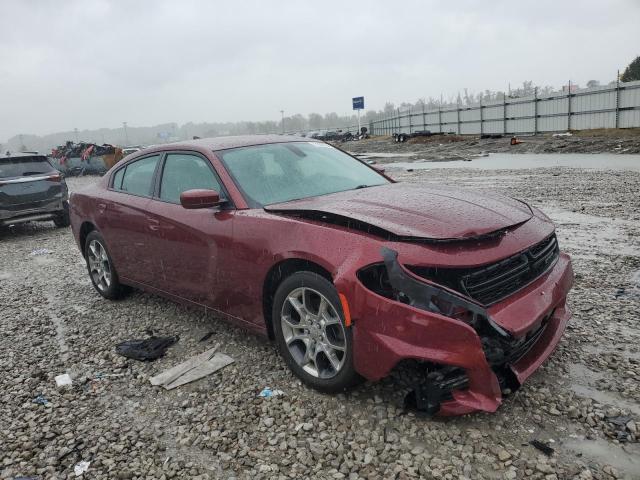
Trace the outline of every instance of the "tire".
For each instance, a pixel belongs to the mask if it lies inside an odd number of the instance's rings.
[[[293,274],[285,279],[278,288],[274,297],[272,316],[275,338],[281,355],[294,374],[309,386],[317,390],[328,393],[342,392],[363,380],[353,367],[353,342],[351,329],[344,325],[344,318],[338,293],[332,283],[314,272],[302,271]],[[303,311],[310,316],[307,324],[310,328],[300,328]]]
[[[69,206],[67,202],[63,202],[63,210],[59,212],[53,220],[56,227],[61,228],[66,228],[70,226]]]
[[[115,300],[123,297],[130,289],[122,284],[121,285],[111,257],[107,249],[104,239],[100,233],[95,230],[90,232],[86,239],[84,248],[88,273],[92,283],[97,292],[106,299]]]

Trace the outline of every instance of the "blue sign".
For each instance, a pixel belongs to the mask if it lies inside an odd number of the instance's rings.
[[[364,109],[364,97],[354,97],[353,99],[352,97],[353,110],[359,110]]]

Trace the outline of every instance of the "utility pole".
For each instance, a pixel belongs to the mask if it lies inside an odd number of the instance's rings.
[[[128,146],[129,145],[129,141],[127,129],[127,122],[123,122],[123,126],[125,137],[125,141],[126,145],[124,146]]]
[[[620,103],[619,99],[620,95],[620,73],[618,69],[616,78],[615,103],[615,128],[619,128],[619,111]]]
[[[284,110],[280,110],[282,121],[281,119],[282,124],[281,129],[282,127],[282,134],[286,133],[285,132],[284,115]]]

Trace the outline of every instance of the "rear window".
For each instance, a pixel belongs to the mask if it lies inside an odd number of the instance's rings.
[[[154,174],[160,155],[155,155],[131,162],[124,168],[124,172],[121,178],[119,170],[114,176],[114,188],[121,190],[121,191],[141,196],[150,196],[152,191],[152,182]]]
[[[50,173],[55,170],[45,157],[24,157],[2,158],[0,156],[0,178],[10,178],[15,177],[36,175],[46,173]]]

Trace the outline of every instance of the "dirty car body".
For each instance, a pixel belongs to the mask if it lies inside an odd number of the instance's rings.
[[[74,235],[83,253],[87,236],[94,230],[102,233],[121,283],[157,293],[189,305],[205,308],[236,324],[273,337],[275,321],[272,309],[277,286],[295,271],[311,271],[329,280],[344,302],[336,307],[352,340],[352,362],[356,373],[370,380],[379,380],[407,361],[416,364],[424,376],[413,386],[419,408],[446,416],[498,409],[504,388],[516,388],[548,358],[560,340],[571,314],[565,302],[574,278],[569,257],[559,250],[553,223],[543,213],[519,200],[439,186],[397,183],[367,165],[320,141],[286,136],[255,136],[208,139],[161,146],[134,154],[108,172],[97,184],[72,196],[71,218]],[[212,208],[187,209],[175,202],[162,201],[160,190],[168,159],[173,155],[198,156],[215,172],[221,204]],[[300,174],[278,160],[282,148],[303,159],[313,155],[313,149],[346,162],[357,162],[357,169],[366,168],[369,184],[353,186],[322,167],[323,156],[317,156],[316,182],[301,187],[291,180]],[[121,170],[134,161],[155,157],[152,186],[143,196],[114,188],[114,182],[122,182]]]
[[[36,154],[26,154],[18,153],[0,156],[0,226],[35,221],[43,221],[54,220],[58,226],[68,226],[68,190],[63,177],[49,162],[45,156]]]

